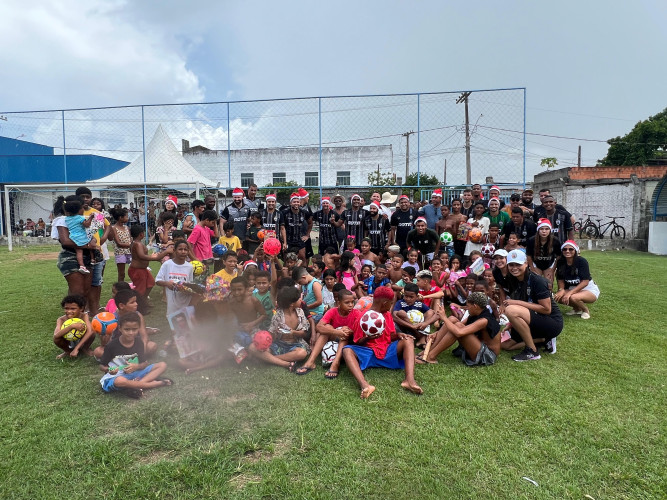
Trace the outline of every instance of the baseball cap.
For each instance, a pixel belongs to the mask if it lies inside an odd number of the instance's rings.
[[[506,257],[508,256],[508,252],[504,249],[498,249],[494,252],[493,257],[498,256]]]
[[[512,250],[507,257],[507,263],[509,264],[514,263],[518,264],[522,264],[526,263],[527,259],[526,253],[520,250]]]
[[[520,201],[521,199],[521,195],[517,193],[513,193],[510,197],[510,200],[515,201]]]

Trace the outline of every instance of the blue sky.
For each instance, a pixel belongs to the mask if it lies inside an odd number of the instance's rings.
[[[0,5],[0,79],[3,83],[0,111],[11,111],[159,103],[174,103],[335,95],[422,92],[519,87],[527,87],[527,130],[532,133],[600,140],[627,133],[635,123],[667,107],[663,48],[667,3],[658,1],[466,2],[343,1],[333,2],[255,2],[177,1],[147,2],[62,0],[58,2],[4,0]],[[578,144],[582,145],[583,165],[592,165],[607,152],[605,143],[528,135],[528,174],[538,172],[540,157],[556,156],[563,167],[575,163]],[[79,147],[106,149],[111,142],[88,133],[78,139]],[[504,138],[493,136],[498,158],[517,144],[511,133]],[[488,149],[489,130],[477,129],[472,143]],[[350,125],[349,133],[366,134],[373,129],[372,123]],[[0,121],[0,134],[21,134],[11,123]],[[470,118],[491,127],[495,124],[478,109]],[[51,137],[42,123],[39,135],[25,128],[27,138]],[[196,141],[216,141],[199,129],[190,138]],[[262,128],[250,118],[239,124],[252,131]],[[402,144],[395,143],[396,158],[405,153]],[[449,148],[461,147],[454,136]],[[454,164],[460,155],[449,156]]]

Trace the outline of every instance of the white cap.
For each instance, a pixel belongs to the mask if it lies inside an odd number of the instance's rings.
[[[508,256],[508,252],[504,249],[500,248],[502,249],[498,249],[493,253],[493,257],[498,256],[506,257]]]
[[[527,256],[525,252],[520,250],[513,250],[508,254],[507,261],[508,264],[514,263],[519,264],[524,264],[527,260]]]

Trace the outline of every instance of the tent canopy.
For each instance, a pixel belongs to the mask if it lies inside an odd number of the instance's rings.
[[[146,160],[146,167],[144,175],[144,155],[142,154],[131,163],[113,174],[89,182],[93,183],[126,184],[157,184],[166,186],[175,185],[194,184],[198,183],[202,186],[216,186],[217,183],[201,175],[179,152],[169,138],[161,125],[159,125],[153,137],[146,148],[145,156]]]

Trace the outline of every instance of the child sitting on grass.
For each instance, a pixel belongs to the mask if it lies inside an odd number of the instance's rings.
[[[402,299],[397,301],[394,307],[392,316],[395,324],[401,331],[415,338],[417,346],[420,347],[424,345],[425,341],[424,337],[428,336],[430,327],[438,318],[434,311],[429,308],[423,301],[418,300],[419,288],[417,284],[409,283],[404,286]],[[423,314],[423,319],[419,322],[413,322],[410,318],[410,311],[417,311]]]
[[[160,253],[149,255],[148,250],[143,241],[145,234],[145,228],[141,225],[133,225],[130,230],[133,240],[131,246],[132,260],[129,267],[128,274],[135,288],[139,305],[139,311],[145,314],[148,312],[148,305],[147,298],[155,283],[154,279],[149,266],[149,261],[159,261],[164,257],[171,254],[173,250],[173,243],[168,244],[166,248]]]
[[[142,321],[138,313],[131,312],[119,318],[118,327],[119,335],[108,343],[100,360],[100,369],[106,373],[99,381],[105,393],[119,390],[125,392],[128,396],[137,398],[143,396],[143,390],[172,385],[172,381],[167,378],[159,378],[167,367],[165,362],[150,364],[147,360],[143,342],[139,337]]]
[[[258,330],[259,325],[266,321],[267,315],[264,307],[259,300],[249,293],[249,288],[246,279],[242,276],[238,276],[232,279],[230,286],[230,295],[228,300],[228,304],[230,309],[236,317],[239,331],[235,334],[235,341],[242,346],[247,348],[251,344],[253,336]]]
[[[430,351],[428,357],[421,355],[417,357],[417,362],[421,364],[427,363],[432,364],[437,363],[437,356],[458,341],[462,348],[461,355],[462,361],[468,366],[489,366],[495,362],[500,351],[500,344],[499,325],[497,321],[487,308],[488,299],[485,293],[479,292],[472,292],[468,297],[468,308],[469,316],[464,324],[454,317],[442,317],[443,325],[437,333],[433,348]]]
[[[117,309],[117,306],[115,301],[115,297],[118,292],[122,290],[131,290],[130,284],[124,281],[120,281],[112,284],[112,297],[107,303],[104,308],[106,312],[116,313]]]
[[[388,272],[386,267],[379,265],[375,270],[375,274],[367,278],[363,282],[364,288],[361,296],[372,296],[377,288],[391,284],[391,282],[388,276]]]
[[[65,313],[57,319],[53,337],[53,341],[56,346],[64,351],[55,358],[62,359],[67,356],[72,357],[77,357],[81,349],[87,355],[93,355],[89,348],[94,340],[94,333],[91,326],[89,317],[85,310],[86,299],[79,295],[67,295],[61,302],[61,306]],[[73,341],[67,341],[64,336],[74,330],[85,330],[84,335],[79,340]],[[62,326],[65,321],[76,318],[81,320],[63,328]]]
[[[332,269],[328,269],[324,271],[323,276],[324,287],[322,289],[323,302],[325,307],[325,311],[329,309],[334,306],[335,301],[333,291],[334,287],[337,283],[336,276],[336,272]]]
[[[381,287],[375,290],[371,310],[383,315],[385,323],[384,330],[377,336],[367,336],[361,328],[359,321],[354,321],[352,328],[353,332],[352,337],[353,344],[346,345],[343,349],[343,357],[349,370],[360,385],[361,391],[360,397],[365,400],[376,390],[375,386],[369,384],[364,375],[363,371],[371,367],[382,367],[392,369],[405,369],[405,376],[401,384],[403,388],[416,394],[422,394],[423,390],[416,382],[414,376],[414,339],[408,334],[396,332],[391,313],[391,308],[394,298],[394,294],[390,287]]]
[[[199,347],[199,351],[185,358],[179,358],[178,363],[181,368],[184,369],[186,375],[199,371],[217,367],[230,357],[224,348],[225,339],[229,344],[229,340],[219,333],[226,331],[224,327],[224,320],[219,313],[215,302],[209,301],[207,302],[199,302],[194,307],[195,333],[197,337],[197,343]]]
[[[255,284],[256,290],[253,291],[253,296],[260,302],[266,313],[266,318],[259,326],[260,329],[267,329],[273,316],[273,302],[270,289],[271,277],[268,271],[257,271],[255,277]]]
[[[344,288],[338,291],[338,306],[327,311],[321,320],[317,325],[317,330],[319,335],[308,358],[301,368],[295,372],[299,375],[304,375],[315,369],[316,365],[316,360],[322,351],[327,342],[333,341],[335,344],[336,355],[329,369],[324,376],[328,379],[333,379],[337,377],[339,372],[339,367],[342,360],[341,350],[347,342],[352,333],[352,323],[359,318],[360,314],[354,310],[355,301],[354,296],[349,290]]]
[[[115,301],[118,309],[114,314],[118,320],[129,313],[137,313],[140,320],[140,328],[139,335],[144,344],[144,351],[147,356],[152,355],[157,349],[157,344],[149,340],[147,328],[146,328],[143,315],[137,312],[138,307],[137,292],[130,289],[128,290],[121,290],[116,293],[115,297]],[[96,348],[93,352],[94,356],[99,359],[103,356],[104,350],[109,341],[114,339],[120,334],[118,328],[111,334],[101,335],[101,345]]]

